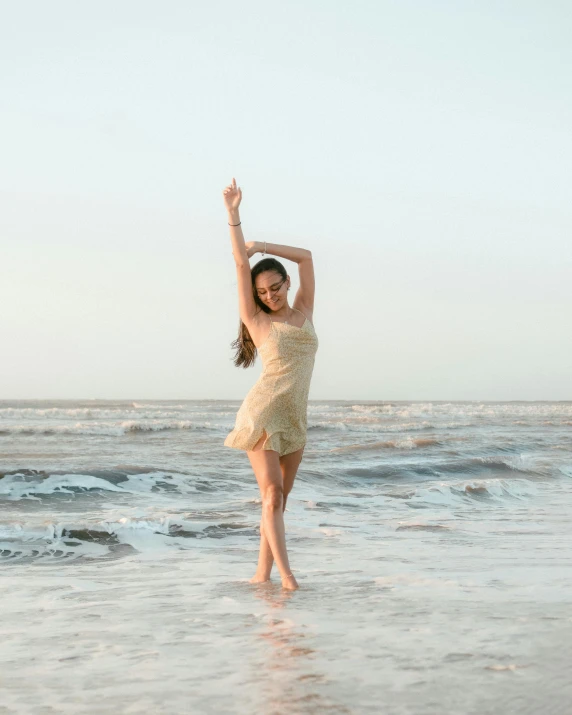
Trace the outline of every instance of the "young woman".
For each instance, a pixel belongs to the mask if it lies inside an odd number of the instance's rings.
[[[244,400],[237,414],[234,428],[225,439],[224,446],[245,450],[252,466],[262,497],[261,537],[258,568],[250,583],[267,582],[275,559],[285,589],[294,590],[299,586],[290,568],[286,546],[283,512],[301,460],[306,440],[308,395],[318,341],[312,322],[314,299],[314,276],[312,255],[309,250],[276,244],[244,241],[239,214],[242,192],[234,179],[223,191],[238,279],[240,323],[238,338],[231,344],[236,348],[235,366],[250,367],[259,351],[263,364],[262,374]],[[289,277],[282,263],[273,258],[265,258],[250,268],[249,258],[257,252],[273,254],[298,263],[300,286],[292,306],[288,304]]]

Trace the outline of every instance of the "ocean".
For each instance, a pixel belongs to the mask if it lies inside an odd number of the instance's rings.
[[[0,713],[362,713],[405,714],[572,713],[572,402],[457,402],[309,401],[308,441],[285,515],[289,561],[301,587],[295,592],[282,590],[276,566],[271,583],[250,585],[257,564],[261,499],[246,453],[222,446],[241,402],[220,400],[60,401],[0,401],[0,540],[2,600]]]

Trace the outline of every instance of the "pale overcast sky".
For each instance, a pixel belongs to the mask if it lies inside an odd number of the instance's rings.
[[[313,250],[316,277],[315,326],[320,340],[310,399],[572,399],[572,176],[572,6],[567,2],[356,1],[232,2],[53,1],[5,4],[0,35],[1,88],[0,233],[0,398],[242,398],[261,372],[260,358],[251,370],[234,368],[230,344],[238,332],[238,309],[235,272],[221,191],[234,175],[243,191],[241,214],[246,239],[291,244]],[[293,278],[292,300],[298,284],[296,264],[283,261]]]

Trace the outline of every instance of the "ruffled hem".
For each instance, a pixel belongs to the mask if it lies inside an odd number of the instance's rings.
[[[245,428],[239,430],[234,429],[228,434],[224,442],[224,446],[236,449],[247,451],[251,451],[266,431],[267,436],[262,446],[262,450],[270,450],[277,451],[280,456],[284,456],[300,449],[304,446],[306,442],[298,446],[292,447],[290,442],[282,437],[280,431],[275,431],[270,433],[264,428],[255,433]]]

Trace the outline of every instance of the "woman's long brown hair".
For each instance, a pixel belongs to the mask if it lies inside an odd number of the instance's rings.
[[[246,326],[240,318],[238,336],[230,345],[235,349],[234,364],[237,367],[249,368],[256,360],[257,350]],[[265,258],[256,263],[251,269],[251,278],[253,295],[255,303],[266,313],[270,313],[271,309],[260,300],[257,293],[255,282],[256,276],[265,271],[271,270],[277,272],[285,280],[287,277],[287,272],[283,264],[274,258]]]

